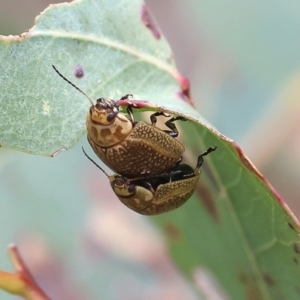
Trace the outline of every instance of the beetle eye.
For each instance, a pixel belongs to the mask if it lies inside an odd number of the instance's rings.
[[[134,193],[135,191],[135,189],[136,185],[134,184],[130,184],[128,187],[128,192],[130,193]]]
[[[112,121],[116,116],[118,114],[116,112],[112,112],[108,114],[107,119],[108,122]]]

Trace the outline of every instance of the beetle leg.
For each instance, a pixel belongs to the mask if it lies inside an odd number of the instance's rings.
[[[168,134],[172,137],[174,137],[174,138],[178,136],[178,131],[176,125],[173,123],[178,120],[185,121],[187,121],[187,119],[181,116],[176,116],[178,117],[174,117],[168,120],[165,124],[167,127],[171,129],[171,131],[164,130],[164,132]]]
[[[172,137],[177,137],[178,135],[178,131],[174,122],[178,120],[185,121],[187,121],[187,119],[181,116],[177,116],[170,119],[166,122],[165,123],[166,126],[172,130],[162,130],[166,133]],[[159,116],[163,115],[163,116],[167,117],[171,116],[169,114],[163,111],[162,111],[154,113],[150,117],[150,119],[153,126],[156,124],[157,120],[157,118],[155,117]]]
[[[152,186],[150,182],[148,181],[144,181],[144,183],[153,194],[155,193],[155,191]]]
[[[180,158],[176,163],[174,167],[178,166],[182,161],[183,160],[183,156],[180,157]]]
[[[130,97],[134,97],[133,96],[132,94],[127,94],[123,96],[118,100],[126,100]]]
[[[199,170],[202,165],[204,161],[203,157],[216,150],[218,148],[216,147],[209,147],[206,151],[199,155],[198,158],[197,162],[196,171],[198,168]]]
[[[111,99],[110,101],[111,101],[113,107],[117,109],[119,112],[119,106],[115,100]]]
[[[133,115],[132,108],[134,105],[132,104],[128,104],[126,108],[127,114],[129,115],[130,119],[131,122],[134,123],[134,119]],[[123,96],[118,100],[127,100],[130,98],[128,97],[133,97],[133,95],[131,94],[127,94]]]
[[[134,122],[134,118],[132,108],[133,105],[128,105],[126,108],[127,113],[130,118],[130,120],[133,124]]]
[[[151,123],[154,127],[157,121],[157,118],[155,117],[160,116],[162,115],[166,117],[170,117],[171,116],[167,113],[163,111],[159,111],[161,112],[157,112],[153,114],[150,116]]]

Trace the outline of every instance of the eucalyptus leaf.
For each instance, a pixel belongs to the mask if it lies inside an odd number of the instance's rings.
[[[75,144],[85,131],[85,115],[89,108],[89,103],[80,93],[65,82],[54,72],[52,65],[92,98],[106,97],[117,99],[129,92],[138,98],[155,100],[153,102],[174,103],[179,102],[177,94],[181,89],[176,79],[178,75],[171,58],[170,48],[164,39],[156,39],[141,20],[142,1],[117,1],[117,2],[85,0],[50,6],[36,20],[36,24],[30,31],[19,36],[1,37],[0,42],[0,87],[1,91],[0,100],[1,109],[0,130],[0,142],[2,146],[42,155],[51,155],[62,149],[68,149]],[[81,78],[75,76],[79,65],[84,74]]]
[[[263,176],[255,168],[233,141],[223,136],[204,120],[199,113],[192,108],[185,97],[181,98],[182,80],[172,61],[169,46],[163,38],[156,39],[141,20],[142,1],[133,1],[83,0],[66,4],[54,5],[39,16],[33,29],[18,37],[2,37],[0,43],[0,81],[1,89],[0,142],[2,146],[42,155],[51,155],[62,148],[69,149],[85,132],[85,115],[89,108],[89,102],[75,89],[59,77],[52,69],[51,64],[92,98],[106,97],[117,99],[130,92],[136,99],[149,101],[144,110],[162,109],[188,118],[189,122],[183,124],[186,152],[190,151],[194,159],[209,146],[218,146],[217,150],[205,158],[200,182],[192,199],[176,211],[152,218],[166,234],[171,255],[178,266],[201,287],[198,274],[205,274],[211,289],[217,289],[229,299],[299,299],[300,255],[299,229],[298,222],[284,202]],[[78,68],[84,72],[82,77],[77,75]]]

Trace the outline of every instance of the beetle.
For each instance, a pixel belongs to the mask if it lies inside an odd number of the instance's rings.
[[[121,202],[130,209],[138,213],[145,215],[156,215],[174,210],[184,204],[192,195],[200,177],[200,169],[204,161],[203,157],[216,150],[216,147],[209,147],[207,150],[198,156],[196,168],[194,170],[190,165],[184,164],[179,164],[165,172],[157,175],[151,175],[142,177],[138,179],[129,179],[119,174],[115,174],[110,176],[87,155],[82,147],[84,153],[90,161],[92,161],[108,178],[114,192]]]
[[[117,173],[129,178],[137,178],[144,174],[159,174],[180,163],[182,159],[182,155],[184,151],[184,147],[176,138],[178,135],[178,131],[174,122],[178,120],[184,121],[188,120],[181,116],[173,117],[164,123],[171,130],[162,130],[156,127],[157,117],[160,116],[170,117],[170,115],[163,111],[155,112],[150,116],[151,124],[141,121],[135,123],[132,109],[133,105],[127,105],[126,109],[128,117],[119,111],[119,106],[116,101],[106,98],[100,98],[96,100],[96,104],[82,91],[65,77],[53,66],[54,70],[66,81],[74,87],[85,96],[90,101],[91,105],[86,117],[87,137],[89,143],[96,154],[110,169]],[[132,94],[127,94],[119,99],[124,100],[129,98]]]

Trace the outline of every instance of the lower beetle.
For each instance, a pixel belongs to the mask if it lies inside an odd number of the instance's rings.
[[[119,200],[126,206],[136,212],[145,215],[156,215],[173,210],[184,204],[191,196],[198,182],[200,175],[200,168],[204,161],[203,157],[216,150],[216,147],[210,147],[203,153],[198,156],[197,164],[195,170],[190,166],[186,164],[179,164],[165,172],[158,175],[146,176],[133,180],[117,174],[110,176],[87,155],[83,149],[85,155],[100,169],[105,173],[109,180],[112,188]]]

